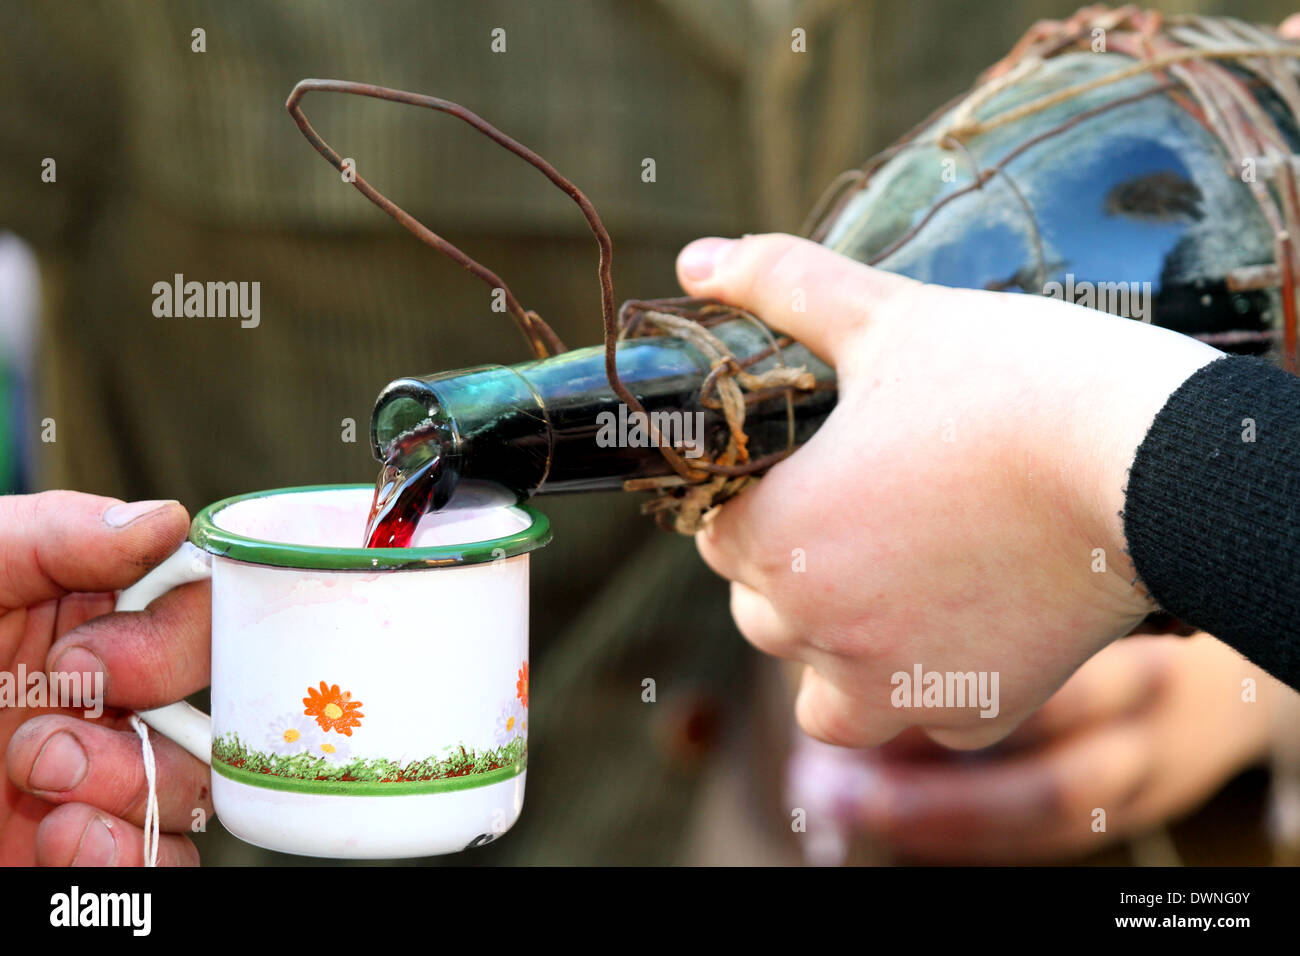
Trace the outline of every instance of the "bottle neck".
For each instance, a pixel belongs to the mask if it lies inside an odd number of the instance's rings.
[[[687,459],[715,456],[725,449],[730,434],[722,410],[701,405],[700,390],[711,369],[710,361],[688,342],[663,335],[626,340],[617,347],[619,377],[645,408],[645,417],[626,407],[610,389],[605,375],[603,347],[590,347],[511,367],[489,366],[394,381],[379,396],[371,419],[371,441],[376,457],[382,461],[395,440],[414,436],[433,447],[441,462],[441,473],[429,510],[517,503],[536,494],[621,489],[627,480],[667,475],[671,470],[657,445],[671,443]],[[835,406],[834,373],[799,345],[784,349],[783,362],[807,367],[823,387],[817,391],[761,397],[746,408],[745,428],[752,459],[806,441]],[[735,320],[712,328],[739,360],[760,353],[772,343],[767,331],[749,320]],[[773,357],[754,364],[754,372],[777,364]]]

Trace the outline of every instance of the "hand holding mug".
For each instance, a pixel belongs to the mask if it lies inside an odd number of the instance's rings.
[[[115,513],[109,500],[65,493],[8,500],[14,530],[0,544],[0,603],[9,608],[0,644],[31,670],[103,672],[109,705],[136,709],[152,727],[160,827],[175,834],[216,813],[234,834],[261,847],[314,856],[390,858],[453,852],[490,842],[514,824],[522,807],[528,753],[528,556],[551,538],[546,518],[527,506],[466,511],[420,525],[413,548],[361,548],[372,488],[363,486],[318,486],[236,496],[202,510],[183,541],[184,511],[173,503]],[[115,711],[96,722],[61,713],[35,717],[13,733],[6,758],[11,781],[0,825],[0,859],[10,862],[137,864],[144,862],[143,825],[148,794],[140,737],[126,723],[129,713]],[[194,848],[185,837],[167,834],[159,844],[159,862],[195,862]],[[213,718],[175,700],[204,687],[211,674]],[[96,591],[91,597],[54,600],[67,591]],[[3,717],[14,727],[28,714],[17,712]],[[133,517],[129,532],[108,525]]]
[[[140,739],[127,724],[128,713],[179,699],[208,684],[208,584],[198,583],[179,588],[140,613],[112,614],[116,590],[128,587],[173,552],[184,539],[189,522],[184,509],[174,501],[124,502],[59,490],[36,495],[0,497],[0,667],[14,682],[21,670],[31,687],[47,669],[80,675],[101,673],[106,707],[98,718],[85,719],[86,708],[0,707],[0,746],[5,747],[7,779],[0,801],[0,865],[139,865],[143,860],[146,787]],[[198,811],[213,814],[207,768],[179,746],[154,735],[161,828],[159,863],[196,864],[198,851],[186,836]]]

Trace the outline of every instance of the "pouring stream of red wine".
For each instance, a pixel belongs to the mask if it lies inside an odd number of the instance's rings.
[[[408,547],[423,515],[431,509],[431,500],[440,472],[440,460],[437,442],[427,441],[428,430],[416,429],[392,441],[378,478],[365,533],[365,546],[371,548]]]

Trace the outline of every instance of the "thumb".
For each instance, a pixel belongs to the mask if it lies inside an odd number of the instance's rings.
[[[678,278],[684,290],[692,296],[715,298],[754,313],[772,327],[788,334],[833,366],[849,340],[904,295],[922,285],[913,280],[866,266],[810,241],[782,234],[765,234],[731,240],[712,238],[698,240],[685,247],[677,261]]]
[[[65,491],[52,491],[39,494],[0,496],[0,612],[33,605],[72,592],[107,592],[127,587],[174,551],[184,539],[189,522],[184,508],[174,501],[148,501],[125,504],[115,499]]]

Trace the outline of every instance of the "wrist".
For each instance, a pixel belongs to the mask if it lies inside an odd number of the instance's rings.
[[[1225,354],[1193,339],[1151,326],[1142,327],[1150,333],[1117,364],[1117,376],[1106,376],[1111,386],[1107,400],[1095,403],[1093,412],[1085,416],[1084,444],[1085,452],[1089,507],[1095,531],[1115,569],[1132,585],[1136,597],[1150,609],[1157,607],[1140,580],[1140,572],[1132,562],[1124,529],[1124,515],[1129,474],[1139,448],[1155,420],[1171,396],[1194,372]]]

